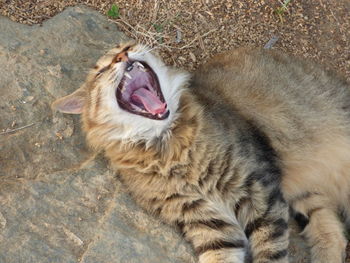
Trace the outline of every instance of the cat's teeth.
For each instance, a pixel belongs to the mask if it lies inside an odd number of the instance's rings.
[[[145,66],[140,63],[140,62],[136,62],[136,64],[141,71],[145,72],[149,71],[144,67]]]
[[[132,79],[132,78],[126,71],[124,74],[127,78]]]
[[[136,65],[139,67],[144,68],[144,67],[140,62],[136,62]]]
[[[148,112],[138,107],[137,106],[137,110],[142,113],[148,113]]]

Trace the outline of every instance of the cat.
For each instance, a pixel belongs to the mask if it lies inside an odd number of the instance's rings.
[[[343,263],[347,242],[337,212],[341,211],[345,219],[349,218],[350,154],[350,89],[345,80],[315,64],[301,60],[273,50],[241,48],[214,57],[191,76],[184,71],[166,66],[158,56],[145,46],[132,42],[118,45],[101,58],[90,72],[84,84],[72,94],[56,100],[52,105],[53,109],[66,113],[82,114],[82,123],[88,144],[97,151],[103,151],[114,169],[139,205],[165,222],[178,228],[192,245],[200,263],[279,262],[288,262],[288,249],[289,236],[288,221],[290,208],[310,246],[312,262],[323,263]]]

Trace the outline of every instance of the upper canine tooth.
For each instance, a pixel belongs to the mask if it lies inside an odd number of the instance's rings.
[[[143,67],[139,67],[138,69],[143,72],[148,72],[149,70],[147,68]]]
[[[144,68],[144,67],[140,62],[136,62],[136,63],[139,67]]]
[[[126,71],[124,74],[127,78],[132,79],[132,78]]]

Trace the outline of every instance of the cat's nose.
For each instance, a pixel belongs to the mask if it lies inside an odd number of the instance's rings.
[[[129,60],[127,51],[123,51],[119,53],[114,57],[114,58],[112,62],[114,63],[123,62],[128,62]]]

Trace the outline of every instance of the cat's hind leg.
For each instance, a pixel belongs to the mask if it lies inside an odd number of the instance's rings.
[[[344,235],[344,229],[342,224],[339,220],[338,216],[331,210],[326,208],[319,207],[312,210],[308,212],[309,223],[305,227],[303,234],[307,239],[308,243],[311,248],[311,257],[313,263],[340,263],[345,262],[345,252],[347,241]]]
[[[335,205],[330,205],[325,196],[319,193],[309,193],[299,196],[290,202],[296,212],[295,218],[302,230],[301,234],[306,238],[311,251],[311,255],[312,263],[340,263],[345,262],[345,252],[347,241],[344,234],[345,232],[344,226],[340,220],[340,216],[336,212]]]

